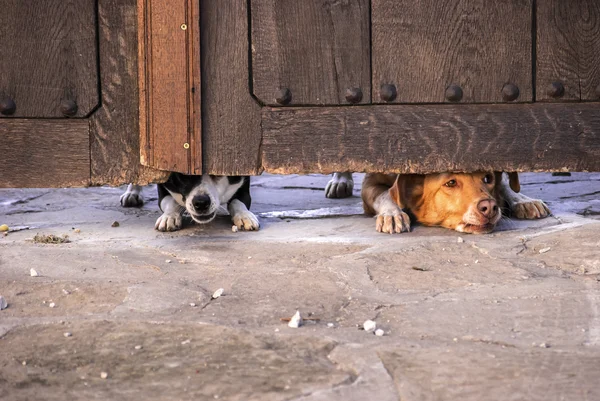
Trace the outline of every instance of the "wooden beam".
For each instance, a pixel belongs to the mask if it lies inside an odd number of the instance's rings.
[[[90,173],[89,121],[85,120],[27,119],[0,119],[0,156],[1,162],[0,187],[78,187],[90,185]]]
[[[262,148],[262,163],[265,170],[274,173],[330,173],[336,171],[422,173],[445,171],[503,170],[508,171],[600,171],[600,109],[598,104],[581,103],[575,104],[479,105],[454,105],[360,106],[345,108],[264,108],[262,114],[263,141]]]

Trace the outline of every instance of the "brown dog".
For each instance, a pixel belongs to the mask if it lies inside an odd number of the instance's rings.
[[[531,199],[519,193],[520,187],[517,173],[509,173],[510,183],[501,172],[482,172],[469,174],[447,173],[420,175],[413,174],[401,175],[375,173],[366,175],[361,192],[365,213],[377,216],[376,231],[388,233],[399,233],[410,230],[410,218],[402,209],[410,211],[419,222],[427,226],[441,226],[461,232],[478,234],[491,232],[502,217],[502,209],[518,218],[525,219],[543,218],[551,214],[548,208],[542,200]]]

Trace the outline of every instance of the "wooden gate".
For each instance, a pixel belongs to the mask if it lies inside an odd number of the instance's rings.
[[[600,170],[600,2],[591,0],[195,0],[0,0],[0,153],[2,159],[0,186],[76,186],[161,181],[169,171],[221,174],[298,173],[344,171],[432,172],[449,170],[568,171]]]

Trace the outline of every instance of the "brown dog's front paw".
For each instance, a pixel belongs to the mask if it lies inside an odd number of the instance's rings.
[[[410,218],[404,211],[399,210],[392,213],[386,212],[380,214],[376,216],[376,230],[379,232],[393,234],[393,233],[410,232]]]
[[[512,206],[512,213],[516,218],[521,219],[538,219],[547,217],[551,213],[548,207],[543,201],[535,199],[530,199],[532,200],[517,203]]]

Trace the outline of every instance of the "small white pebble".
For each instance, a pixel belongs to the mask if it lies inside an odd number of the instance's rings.
[[[103,379],[107,379],[108,377],[108,373],[106,372],[101,372],[100,377]]]
[[[335,324],[333,323],[327,323],[327,327],[331,328],[335,327]]]
[[[234,232],[234,233],[238,232],[238,227],[235,225],[233,225],[232,228],[232,232]]]
[[[39,275],[37,271],[35,269],[31,268],[30,271],[30,276],[33,277],[38,277]]]
[[[478,264],[479,262],[479,260],[475,260],[474,264],[475,263]]]
[[[137,345],[134,347],[137,351],[138,350],[142,349],[142,346],[141,345]]]
[[[25,366],[27,365],[27,362],[26,361],[22,361],[22,365]]]
[[[194,303],[190,303],[189,306],[194,307],[196,307],[196,304]]]
[[[70,292],[68,290],[64,289],[62,289],[63,294],[66,295],[70,295]]]
[[[376,327],[376,322],[375,322],[371,320],[367,320],[363,323],[363,327],[366,332],[371,332],[375,331]]]
[[[53,302],[52,301],[49,305],[50,308],[55,308],[56,304]]]
[[[375,335],[378,336],[384,336],[385,333],[384,330],[380,329],[376,329],[378,330],[375,330]]]
[[[64,335],[64,337],[71,337],[72,335],[73,334],[69,332],[65,332]]]
[[[248,259],[252,259],[252,257],[250,256],[248,256]]]
[[[188,339],[183,341],[182,340],[181,344],[184,345],[188,344],[192,341]]]
[[[458,243],[464,243],[464,239],[462,237],[458,237],[457,240]]]
[[[550,348],[550,345],[546,343],[542,343],[538,345],[540,346],[538,347],[543,348]]]
[[[279,328],[275,328],[274,330],[275,332],[279,332]]]
[[[213,299],[219,298],[222,294],[223,294],[224,290],[223,288],[219,288],[213,293],[212,298]]]
[[[539,250],[540,255],[541,254],[545,253],[551,250],[551,248],[550,247],[546,247]]]
[[[172,260],[168,259],[164,261],[166,262],[164,263],[168,263],[167,264],[172,262],[170,261]]]
[[[299,311],[296,311],[296,312],[292,317],[288,323],[288,326],[291,328],[299,328],[302,324],[302,318]]]
[[[6,300],[3,296],[0,296],[0,310],[6,309],[8,306],[8,304]]]

